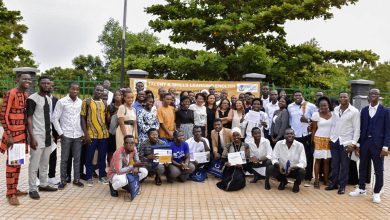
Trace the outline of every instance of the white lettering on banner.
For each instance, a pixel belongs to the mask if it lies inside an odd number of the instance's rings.
[[[258,92],[258,85],[256,84],[237,84],[237,92],[243,93],[248,92]]]

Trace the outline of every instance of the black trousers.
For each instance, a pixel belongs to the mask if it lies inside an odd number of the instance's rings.
[[[307,165],[305,171],[305,180],[310,181],[313,177],[313,157],[314,149],[311,142],[311,135],[306,135],[308,136],[300,137],[296,137],[295,139],[299,142],[303,144],[304,146],[306,157]]]
[[[50,178],[54,178],[56,173],[57,161],[57,149],[56,149],[51,153],[49,161],[49,168],[48,177]],[[71,175],[72,165],[72,154],[70,153],[67,166],[67,174],[70,178]]]
[[[267,168],[268,166],[272,166],[272,161],[268,159],[269,160],[265,160],[267,161],[260,163],[262,164],[258,163],[253,163],[251,162],[247,163],[247,168],[248,172],[250,172],[252,174],[256,175],[260,175],[260,174],[256,172],[253,168],[258,168],[265,167]]]
[[[269,178],[274,177],[278,180],[278,181],[287,183],[287,177],[289,178],[293,178],[297,181],[294,182],[299,185],[300,185],[305,176],[305,169],[301,168],[297,168],[291,171],[289,175],[287,176],[286,176],[279,171],[281,170],[273,165],[271,165],[267,167],[266,174],[266,180],[269,180]]]

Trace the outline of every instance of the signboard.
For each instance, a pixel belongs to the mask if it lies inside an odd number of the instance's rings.
[[[260,96],[260,82],[231,81],[203,81],[181,80],[174,80],[152,79],[146,79],[130,78],[130,87],[134,92],[136,83],[143,82],[145,90],[151,90],[156,96],[158,93],[158,89],[162,87],[168,90],[170,88],[175,88],[177,93],[179,93],[182,91],[192,91],[197,94],[203,90],[208,90],[211,86],[215,86],[216,93],[221,93],[222,90],[227,90],[229,98],[233,95],[237,96],[241,93],[251,92],[258,97]]]

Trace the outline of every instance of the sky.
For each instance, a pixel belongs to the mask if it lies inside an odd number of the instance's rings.
[[[102,31],[105,24],[110,17],[119,20],[122,24],[123,14],[123,0],[36,0],[32,1],[20,0],[4,0],[5,6],[10,10],[19,10],[24,18],[22,22],[29,27],[28,33],[24,35],[23,47],[32,51],[41,71],[57,66],[66,67],[72,67],[71,60],[75,57],[82,54],[102,55],[102,47],[97,41],[98,37]],[[388,11],[390,4],[390,0],[360,0],[356,5],[345,6],[341,9],[333,9],[334,18],[330,20],[317,19],[309,21],[290,21],[286,23],[287,41],[291,44],[299,44],[314,38],[318,41],[323,50],[351,50],[355,49],[362,50],[371,50],[380,55],[380,62],[390,61],[390,26],[388,22],[390,18]],[[127,29],[133,32],[139,32],[149,28],[148,23],[154,17],[145,13],[145,7],[159,3],[164,3],[164,0],[128,0]],[[169,31],[160,33],[155,33],[159,38],[161,43],[169,44]],[[179,44],[178,47],[187,47],[193,49],[202,49],[202,45],[191,43],[187,45]]]

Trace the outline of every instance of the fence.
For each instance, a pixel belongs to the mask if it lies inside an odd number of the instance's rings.
[[[306,100],[311,101],[315,101],[315,92],[319,90],[318,88],[307,87],[303,88],[284,88],[288,96],[292,98],[293,91],[298,90],[302,91],[304,96]],[[83,98],[91,96],[97,83],[96,81],[76,80],[80,85],[80,97]],[[55,80],[55,88],[54,95],[59,98],[63,97],[68,93],[68,89],[69,83],[74,82],[70,80]],[[10,89],[15,87],[16,83],[14,79],[7,79],[3,80],[0,80],[0,95],[2,98],[4,93]],[[326,95],[331,98],[338,99],[338,93],[345,89],[335,89],[333,90],[321,90]],[[390,93],[382,93],[381,95],[383,98],[382,103],[386,106],[390,106]],[[114,91],[120,87],[120,81],[111,81],[111,91]],[[271,86],[271,89],[280,89],[276,86]],[[35,85],[35,91],[38,91],[37,85]]]

